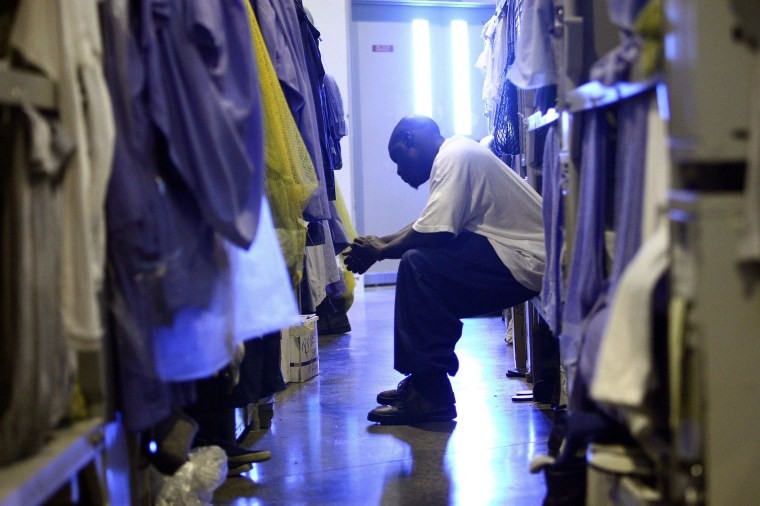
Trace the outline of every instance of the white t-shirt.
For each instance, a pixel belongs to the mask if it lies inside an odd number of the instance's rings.
[[[542,211],[542,200],[536,191],[490,151],[472,139],[457,136],[446,139],[434,161],[430,178],[430,193],[426,206],[412,228],[420,233],[447,232],[458,234],[463,229],[488,238],[498,256],[520,283],[536,292],[540,291],[546,260]]]

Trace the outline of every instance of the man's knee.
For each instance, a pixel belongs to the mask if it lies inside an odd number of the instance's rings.
[[[418,272],[423,272],[429,270],[430,262],[429,256],[419,249],[410,249],[401,255],[399,267],[399,273],[403,269]]]
[[[416,260],[415,259],[417,251],[414,249],[404,252],[401,256],[399,266],[410,266],[414,264]]]

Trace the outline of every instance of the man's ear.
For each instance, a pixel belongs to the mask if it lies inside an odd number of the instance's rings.
[[[411,131],[405,131],[402,136],[402,141],[405,147],[407,148],[411,148],[414,144],[414,139]]]

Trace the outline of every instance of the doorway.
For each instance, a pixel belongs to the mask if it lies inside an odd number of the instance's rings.
[[[483,48],[482,28],[495,12],[495,5],[466,2],[427,2],[354,0],[352,7],[351,42],[354,154],[354,190],[356,226],[360,235],[371,234],[381,236],[394,232],[414,221],[424,206],[428,195],[428,183],[414,190],[398,178],[395,166],[387,155],[387,142],[392,129],[402,117],[415,112],[431,116],[438,122],[444,137],[456,134],[466,135],[478,140],[488,133],[482,100],[483,74],[474,65]],[[367,284],[394,283],[398,262],[386,260],[373,266],[364,277]]]

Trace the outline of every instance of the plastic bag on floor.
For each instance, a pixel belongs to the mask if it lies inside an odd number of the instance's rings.
[[[198,506],[210,504],[214,491],[224,482],[228,470],[227,457],[224,451],[219,446],[205,446],[194,449],[190,453],[188,462],[184,463],[175,474],[167,478],[161,487],[156,500],[156,506]]]

